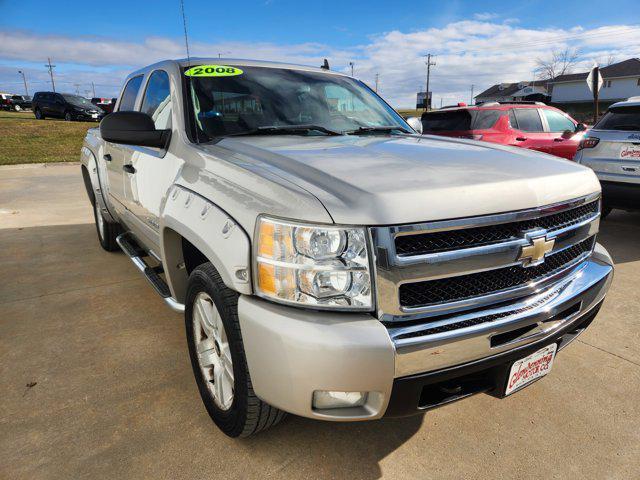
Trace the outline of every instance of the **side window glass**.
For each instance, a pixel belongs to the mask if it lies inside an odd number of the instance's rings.
[[[157,129],[169,129],[171,126],[171,109],[170,84],[168,74],[162,70],[157,70],[152,73],[149,79],[142,103],[141,111],[147,114],[152,118]]]
[[[515,114],[517,121],[519,130],[527,132],[543,132],[542,122],[537,109],[533,108],[522,108],[518,109],[515,109]]]
[[[140,75],[129,80],[122,94],[122,98],[118,110],[121,111],[134,111],[135,101],[142,82],[143,77],[144,76]]]
[[[478,130],[484,130],[493,128],[496,123],[500,117],[502,112],[497,110],[479,110],[476,115],[474,123],[472,128]]]
[[[560,113],[552,110],[543,109],[542,111],[548,123],[550,132],[563,132],[567,130],[573,131],[576,128],[573,122]]]

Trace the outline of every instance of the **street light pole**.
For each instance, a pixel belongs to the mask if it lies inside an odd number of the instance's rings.
[[[378,92],[379,78],[379,73],[376,73],[375,76],[375,90],[376,94]]]
[[[18,73],[22,75],[23,81],[24,83],[25,93],[27,96],[29,95],[27,85],[26,79],[25,75],[23,71],[19,70]]]
[[[429,91],[430,77],[430,68],[431,66],[435,66],[436,64],[435,62],[431,62],[432,55],[430,53],[424,56],[427,58],[426,64],[427,66],[426,93],[426,109],[428,112],[430,105]]]
[[[55,86],[53,74],[53,68],[57,67],[55,66],[57,65],[52,65],[49,56],[48,59],[48,64],[45,65],[45,67],[47,67],[49,71],[50,76],[52,85],[52,89],[54,93],[55,91]]]
[[[476,85],[472,84],[471,86],[471,90],[470,105],[473,105],[473,100],[474,86]]]

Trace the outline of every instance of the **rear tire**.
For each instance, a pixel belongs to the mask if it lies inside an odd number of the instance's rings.
[[[19,105],[15,105],[14,108],[15,111],[18,112],[22,111],[22,107]]]
[[[194,269],[189,278],[185,306],[185,326],[190,358],[200,395],[207,411],[214,422],[229,437],[246,437],[267,429],[281,421],[286,413],[269,405],[258,398],[253,390],[246,359],[237,311],[238,294],[225,286],[219,274],[211,263],[207,262]]]
[[[119,247],[116,241],[116,238],[121,232],[120,224],[116,223],[108,222],[101,211],[98,202],[94,200],[93,207],[94,218],[99,241],[100,244],[104,250],[111,252],[119,250]]]
[[[34,112],[35,118],[38,120],[43,120],[45,119],[45,115],[43,114],[39,108],[36,108]]]

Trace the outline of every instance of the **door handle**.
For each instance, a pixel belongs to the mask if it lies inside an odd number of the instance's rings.
[[[123,170],[128,173],[133,174],[137,173],[135,167],[131,164],[126,164],[124,165],[123,166]]]
[[[554,138],[555,143],[556,142],[561,142],[565,140],[562,138]]]
[[[113,159],[112,158],[110,154],[104,154],[103,157],[104,160],[108,162],[109,162]]]
[[[515,140],[518,141],[526,141],[527,139],[527,137],[516,137]]]

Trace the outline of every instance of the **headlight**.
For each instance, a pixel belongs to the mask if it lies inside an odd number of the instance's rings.
[[[261,217],[258,222],[256,233],[256,288],[259,295],[284,303],[323,308],[368,310],[372,309],[372,293],[367,246],[367,237],[364,228],[301,224]]]

